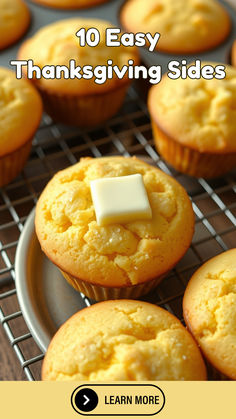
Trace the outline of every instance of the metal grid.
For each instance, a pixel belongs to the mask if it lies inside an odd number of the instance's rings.
[[[196,218],[196,229],[192,245],[184,257],[177,266],[149,297],[143,299],[163,306],[182,320],[182,298],[187,282],[193,273],[205,260],[236,245],[236,204],[235,195],[236,191],[235,172],[231,172],[225,177],[210,181],[202,179],[194,179],[178,173],[164,162],[158,155],[154,148],[151,127],[147,109],[145,103],[139,95],[138,90],[131,88],[124,105],[119,114],[105,125],[95,129],[80,130],[53,124],[49,117],[45,116],[40,128],[37,133],[30,158],[22,174],[13,182],[0,190],[0,320],[28,380],[40,380],[40,372],[43,356],[28,330],[23,318],[17,299],[14,281],[15,277],[14,264],[15,253],[18,240],[28,214],[34,206],[40,193],[54,173],[63,168],[75,163],[83,156],[99,157],[103,155],[116,154],[126,156],[135,155],[148,160],[167,173],[173,175],[184,186],[191,197]],[[86,298],[85,302],[88,306],[90,301]]]

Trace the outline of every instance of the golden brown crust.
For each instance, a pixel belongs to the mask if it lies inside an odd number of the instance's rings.
[[[30,0],[33,2],[46,7],[60,9],[82,9],[97,6],[106,2],[111,1],[109,0],[59,0]]]
[[[231,29],[231,21],[227,12],[218,1],[212,0],[182,0],[150,0],[144,3],[143,0],[127,0],[121,9],[120,16],[121,23],[124,29],[135,33],[140,32],[150,32],[153,34],[158,31],[161,35],[155,50],[168,53],[183,54],[192,54],[205,51],[215,47],[224,41],[229,34]]]
[[[186,324],[200,346],[204,354],[213,365],[220,371],[231,379],[236,379],[236,336],[235,329],[236,307],[236,249],[232,249],[211,259],[199,268],[191,278],[186,289],[183,302],[183,311]]]
[[[31,18],[29,9],[23,1],[19,0],[0,0],[0,50],[8,47],[20,39],[24,34],[28,28],[30,23]]]
[[[145,302],[126,300],[117,300],[96,304],[77,313],[68,320],[58,331],[51,342],[44,360],[42,370],[42,379],[46,381],[92,380],[97,381],[111,380],[115,381],[130,380],[136,381],[141,380],[151,381],[164,380],[206,380],[206,369],[199,350],[195,342],[177,318],[159,307]]]
[[[58,173],[49,183],[42,194],[38,202],[36,212],[36,231],[43,250],[51,260],[64,271],[89,283],[117,287],[139,284],[166,273],[182,257],[189,247],[192,238],[194,227],[194,216],[190,201],[184,189],[172,178],[155,168],[135,158],[113,157],[92,159],[82,159],[78,164]],[[97,226],[89,185],[90,180],[105,176],[122,176],[141,172],[147,190],[153,214],[152,220],[128,223],[124,225],[114,224],[103,227]]]
[[[236,66],[236,39],[233,44],[232,50],[231,53],[231,63],[235,68]]]
[[[225,78],[220,80],[218,79],[206,80],[202,78],[193,80],[189,78],[183,79],[171,80],[166,74],[161,82],[150,89],[148,100],[148,107],[153,120],[163,135],[193,150],[197,150],[201,153],[218,154],[224,154],[236,152],[235,135],[236,135],[235,118],[235,112],[236,98],[235,94],[236,84],[236,70],[231,66],[227,65],[225,70],[226,74]],[[202,62],[201,67],[208,65],[216,66],[218,63],[206,63]]]
[[[30,39],[24,42],[18,53],[18,59],[24,60],[30,59],[41,69],[46,65],[58,66],[59,65],[68,67],[71,60],[75,61],[75,66],[81,67],[80,74],[82,75],[82,67],[90,65],[94,68],[99,65],[107,67],[107,61],[110,59],[120,68],[128,64],[128,59],[133,59],[136,65],[139,61],[139,55],[136,47],[126,47],[122,46],[115,48],[107,47],[105,43],[105,32],[107,28],[113,26],[108,22],[96,19],[90,19],[74,18],[55,22],[41,29]],[[124,99],[127,89],[131,82],[127,75],[121,79],[115,76],[111,79],[105,79],[104,83],[100,84],[95,82],[96,76],[91,79],[79,78],[44,79],[46,78],[30,80],[40,92],[43,98],[46,111],[55,121],[82,127],[87,126],[93,126],[102,123],[112,117],[119,109]],[[101,35],[99,44],[95,47],[80,47],[76,32],[82,27],[87,28],[94,27],[98,29]],[[25,76],[27,77],[26,69],[24,69]]]
[[[220,176],[226,173],[236,166],[236,153],[229,152],[227,153],[213,153],[200,152],[188,146],[183,145],[162,131],[162,130],[154,120],[152,122],[153,135],[156,147],[160,155],[177,170],[183,173],[185,173],[191,176],[207,178],[212,178]]]
[[[124,101],[125,96],[130,83],[129,79],[126,83],[122,83],[106,92],[100,92],[96,91],[95,93],[81,94],[64,94],[46,90],[41,85],[37,85],[34,81],[33,83],[40,93],[44,103],[45,112],[49,114],[54,121],[70,125],[82,127],[92,127],[102,123],[109,119],[118,112]]]
[[[17,80],[14,72],[3,67],[0,67],[0,89],[1,93],[0,116],[0,129],[1,133],[0,140],[0,156],[7,156],[12,152],[17,150],[29,141],[31,141],[34,134],[37,129],[41,119],[42,113],[42,102],[39,94],[27,80]]]
[[[23,43],[18,53],[18,59],[25,60],[32,59],[35,65],[41,68],[47,65],[62,65],[69,66],[69,60],[75,60],[77,66],[83,67],[89,64],[95,67],[98,65],[103,65],[107,66],[107,61],[110,59],[120,68],[127,64],[129,59],[133,59],[136,65],[139,61],[139,55],[137,47],[126,47],[122,46],[115,48],[105,46],[105,32],[107,28],[112,27],[111,23],[97,19],[91,19],[73,18],[55,22],[40,29],[34,36]],[[35,85],[40,89],[45,90],[49,93],[53,93],[71,96],[87,96],[102,94],[131,83],[127,76],[120,79],[115,76],[111,79],[108,79],[102,84],[95,83],[95,76],[91,79],[67,79],[63,78],[59,79],[44,79],[34,80]],[[101,36],[99,45],[95,47],[80,47],[76,32],[82,27],[87,28],[94,27],[98,29]],[[40,45],[44,45],[43,51]],[[57,36],[60,32],[60,37]]]
[[[12,152],[0,157],[0,187],[6,185],[12,181],[20,172],[23,168],[28,157],[31,149],[32,138],[31,137],[28,141],[17,149]]]

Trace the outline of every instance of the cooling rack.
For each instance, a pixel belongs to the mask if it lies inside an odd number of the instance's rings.
[[[28,380],[39,380],[43,355],[33,339],[24,321],[18,302],[14,283],[15,277],[14,262],[17,243],[25,222],[39,195],[49,180],[57,171],[77,162],[81,157],[86,156],[98,157],[106,155],[121,155],[126,156],[135,155],[148,161],[174,177],[185,187],[191,198],[196,219],[195,233],[191,247],[176,267],[151,295],[145,296],[144,300],[152,302],[165,308],[182,320],[182,298],[186,285],[192,274],[204,261],[230,248],[235,247],[236,241],[236,202],[235,198],[236,188],[236,171],[231,172],[223,177],[209,181],[187,177],[177,172],[165,163],[159,156],[155,150],[147,108],[136,87],[132,87],[129,91],[125,102],[119,114],[107,123],[96,128],[83,130],[54,124],[46,114],[34,140],[30,158],[21,175],[13,182],[0,190],[0,320],[17,358]],[[85,305],[90,305],[89,299],[84,298]]]

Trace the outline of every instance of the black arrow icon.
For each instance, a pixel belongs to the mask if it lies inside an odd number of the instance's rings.
[[[89,412],[95,409],[98,403],[98,397],[97,393],[93,390],[89,388],[83,388],[75,395],[74,402],[78,409],[84,412]]]
[[[83,404],[84,406],[91,401],[90,400],[85,394],[83,396],[85,400]]]

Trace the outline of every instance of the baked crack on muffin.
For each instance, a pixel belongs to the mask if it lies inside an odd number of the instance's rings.
[[[83,158],[75,165],[56,174],[44,190],[38,202],[36,210],[36,232],[43,251],[62,271],[67,280],[77,289],[94,299],[125,298],[129,296],[134,299],[139,295],[146,293],[158,283],[186,252],[191,242],[194,229],[194,216],[191,203],[185,190],[178,182],[158,169],[135,158],[112,157],[102,158]],[[143,220],[122,224],[113,224],[102,226],[97,225],[90,189],[90,182],[95,179],[106,177],[115,177],[132,175],[138,173],[142,175],[153,214],[151,220]]]
[[[78,380],[95,381],[148,381],[171,380],[206,380],[206,371],[203,359],[195,341],[177,318],[165,310],[152,304],[139,301],[120,300],[99,303],[78,312],[63,324],[51,341],[44,360],[42,370],[42,380],[47,381],[74,381]]]
[[[145,33],[149,32],[153,35],[158,31],[161,36],[155,48],[159,51],[177,54],[192,54],[208,50],[217,46],[223,42],[230,33],[231,25],[230,17],[225,9],[218,1],[212,0],[150,0],[146,1],[140,0],[127,0],[121,9],[120,18],[122,26],[127,30],[134,33],[141,32]]]
[[[201,348],[202,352],[209,361],[216,369],[229,378],[236,380],[236,331],[235,327],[236,315],[236,249],[231,249],[216,256],[208,261],[197,270],[190,280],[186,289],[183,302],[183,311],[186,324]]]
[[[159,85],[152,87],[149,92],[148,107],[151,117],[155,144],[159,152],[173,167],[182,172],[192,176],[209,178],[219,176],[233,168],[236,164],[236,88],[236,69],[229,65],[225,65],[226,78],[222,79],[181,79],[171,80],[166,74]],[[208,63],[202,62],[202,66],[209,65],[215,67],[217,63]]]
[[[30,13],[27,5],[21,0],[0,0],[0,50],[8,47],[19,40],[24,34],[28,28],[30,23]]]

